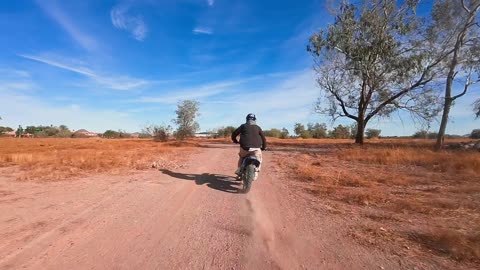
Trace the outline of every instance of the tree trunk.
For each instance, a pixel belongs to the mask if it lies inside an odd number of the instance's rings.
[[[448,123],[448,119],[450,110],[453,100],[451,97],[453,83],[455,75],[455,69],[458,63],[458,54],[460,47],[459,40],[457,42],[452,60],[449,68],[449,72],[447,76],[445,91],[445,98],[442,118],[440,127],[439,131],[437,135],[437,139],[435,147],[435,150],[439,150],[442,148],[447,125]]]
[[[359,144],[363,144],[364,142],[364,131],[365,127],[364,120],[359,118],[359,120],[357,122],[357,131],[355,141],[355,143]]]
[[[452,99],[449,97],[445,99],[445,101],[444,108],[441,122],[439,131],[437,137],[436,145],[435,146],[435,150],[440,150],[442,147],[444,142],[444,138],[448,121],[448,118],[452,103]]]

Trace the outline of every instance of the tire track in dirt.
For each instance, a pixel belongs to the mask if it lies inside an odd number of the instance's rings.
[[[19,233],[22,238],[30,240],[19,249],[14,249],[8,245],[0,247],[3,249],[10,250],[14,250],[14,251],[9,254],[3,256],[0,260],[0,266],[4,263],[15,257],[15,261],[24,261],[24,259],[47,248],[52,239],[56,238],[61,234],[65,234],[68,230],[65,228],[74,227],[80,227],[85,221],[88,216],[107,203],[119,199],[127,194],[129,190],[125,191],[113,191],[120,197],[106,197],[100,201],[88,206],[82,205],[81,208],[85,208],[79,213],[69,217],[68,219],[53,227],[49,226],[48,230],[42,231],[37,231],[33,234],[28,234],[30,232],[36,228],[47,228],[47,221],[41,221],[35,222],[23,227],[16,231],[10,233],[18,237]],[[27,233],[27,235],[23,234]]]

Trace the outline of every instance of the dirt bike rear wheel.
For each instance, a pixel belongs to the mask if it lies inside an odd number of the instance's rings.
[[[252,163],[245,168],[243,176],[243,191],[244,193],[248,193],[249,192],[253,181],[254,181],[255,175],[255,167]]]

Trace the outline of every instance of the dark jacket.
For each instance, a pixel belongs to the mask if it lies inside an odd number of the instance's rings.
[[[259,148],[266,149],[267,145],[266,143],[266,139],[261,128],[252,121],[247,123],[243,124],[233,132],[231,137],[233,142],[238,143],[237,136],[240,135],[240,147],[246,150],[250,148]]]

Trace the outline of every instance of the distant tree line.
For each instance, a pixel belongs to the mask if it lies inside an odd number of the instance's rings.
[[[24,130],[25,133],[31,134],[36,137],[53,137],[64,138],[68,138],[73,136],[73,132],[65,125],[56,126],[50,125],[52,126],[27,126]]]
[[[289,138],[302,138],[306,139],[313,138],[317,139],[326,138],[344,139],[355,138],[356,130],[356,125],[345,126],[339,125],[328,131],[326,123],[308,123],[306,127],[300,123],[296,123],[293,128],[294,134],[290,134],[287,128],[277,129],[279,128],[274,128],[263,131],[266,136],[284,139]],[[217,137],[229,138],[236,128],[232,126],[225,127],[221,127],[211,132]],[[381,131],[377,129],[367,129],[366,134],[367,138],[376,138],[380,136]]]
[[[223,138],[230,137],[232,133],[236,130],[236,127],[230,126],[226,126],[228,127],[222,127],[212,131],[215,135],[216,138],[221,137]]]
[[[299,123],[294,124],[294,131],[296,136],[306,139],[309,138],[314,138],[318,139],[323,138],[346,139],[352,139],[356,137],[357,131],[357,125],[353,124],[348,126],[342,125],[341,124],[335,127],[331,130],[327,130],[327,125],[324,123],[308,123],[306,129],[303,124]],[[366,129],[366,137],[370,139],[380,137],[381,130],[375,129]]]
[[[0,134],[1,134],[14,131],[11,127],[6,127],[0,126]]]
[[[138,138],[152,138],[157,141],[166,141],[172,136],[181,140],[195,136],[195,135],[199,128],[197,118],[199,115],[199,102],[192,100],[179,101],[176,112],[177,117],[171,121],[178,126],[175,132],[170,125],[151,125],[143,128],[142,132],[138,134]],[[18,138],[26,135],[30,136],[43,138],[47,137],[62,138],[74,138],[91,137],[91,135],[97,135],[100,137],[112,139],[132,138],[133,135],[123,130],[108,130],[101,134],[89,134],[89,132],[72,132],[66,125],[54,126],[53,125],[47,126],[39,125],[41,126],[28,126],[24,128],[20,126],[15,131]],[[13,131],[15,130],[13,128],[0,126],[0,136],[5,133]]]
[[[28,126],[25,128],[19,126],[15,131],[16,136],[19,137],[23,135],[27,134],[31,136],[45,138],[45,137],[68,138],[73,136],[73,132],[65,125],[55,126],[51,125],[49,126],[45,126],[39,125],[41,126]],[[0,135],[7,132],[11,132],[15,130],[11,127],[0,127]]]

